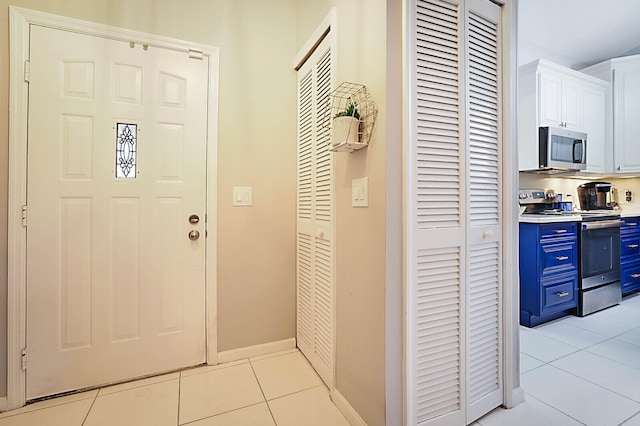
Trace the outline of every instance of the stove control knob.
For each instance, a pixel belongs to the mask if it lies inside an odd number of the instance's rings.
[[[525,193],[520,193],[519,195],[519,199],[524,199],[528,198],[528,195]]]

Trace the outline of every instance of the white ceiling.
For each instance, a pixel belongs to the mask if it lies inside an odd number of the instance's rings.
[[[640,53],[640,0],[519,0],[518,45],[518,64],[522,65],[541,57],[574,69],[578,69],[610,58]]]

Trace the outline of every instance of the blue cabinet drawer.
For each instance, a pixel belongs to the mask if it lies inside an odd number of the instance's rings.
[[[626,257],[632,256],[636,256],[640,255],[640,235],[636,234],[621,236],[621,248],[620,253],[622,260]]]
[[[633,262],[621,262],[621,271],[622,291],[623,295],[636,290],[640,289],[640,261],[637,260]]]
[[[557,307],[563,310],[566,309],[577,306],[577,301],[575,291],[577,284],[576,278],[570,278],[565,281],[546,286],[544,286],[544,291],[543,310],[547,310],[551,308]]]
[[[547,276],[553,274],[557,274],[577,271],[577,242],[573,239],[569,240],[563,240],[556,242],[546,242],[540,244],[540,268],[542,276]]]
[[[540,242],[543,242],[548,239],[562,238],[566,238],[570,239],[577,238],[577,226],[575,222],[569,222],[565,223],[555,223],[543,224],[539,225],[540,238]]]
[[[640,232],[640,218],[638,217],[629,217],[627,218],[621,218],[624,222],[623,226],[622,224],[621,232]]]

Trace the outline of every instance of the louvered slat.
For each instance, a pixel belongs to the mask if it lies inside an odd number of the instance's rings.
[[[332,218],[332,178],[333,174],[332,165],[332,154],[330,150],[331,145],[329,128],[321,126],[322,122],[324,109],[329,101],[329,94],[331,90],[331,55],[328,50],[316,66],[316,95],[317,99],[316,104],[317,111],[315,124],[318,134],[314,153],[316,157],[316,188],[315,219],[324,222],[330,222]]]
[[[309,73],[299,82],[298,89],[298,191],[297,210],[299,219],[311,219],[312,211],[312,147],[314,135],[313,132],[313,100],[312,85],[313,81],[312,74]]]
[[[302,233],[298,233],[297,244],[297,312],[297,333],[298,345],[301,347],[311,347],[313,340],[313,326],[312,321],[314,309],[313,308],[313,288],[312,284],[313,274],[311,236]]]
[[[421,422],[460,409],[461,400],[460,391],[460,265],[460,247],[420,250],[417,257],[416,314],[416,399],[417,421]]]
[[[331,242],[327,240],[316,238],[316,256],[315,260],[316,264],[315,291],[316,307],[315,326],[316,330],[315,339],[315,349],[320,361],[328,368],[331,366],[333,340],[332,336],[333,332],[332,280],[333,273],[332,268],[332,249]]]
[[[499,281],[499,243],[476,246],[470,252],[469,259],[470,263],[469,316],[469,357],[470,361],[469,370],[469,396],[471,401],[476,401],[489,392],[499,389],[500,385],[500,368],[499,361],[500,341],[499,337],[500,329],[500,298],[497,285]]]
[[[417,137],[415,143],[417,179],[416,188],[416,224],[419,229],[445,228],[459,226],[460,222],[460,146],[459,99],[458,54],[459,38],[458,25],[459,17],[458,6],[443,0],[417,1],[416,30],[416,73],[415,77],[416,129]]]
[[[476,14],[471,12],[469,28],[469,115],[469,142],[470,164],[469,171],[470,211],[469,218],[471,226],[494,225],[499,223],[500,200],[499,196],[500,174],[499,135],[499,79],[497,42],[498,34],[496,25]]]

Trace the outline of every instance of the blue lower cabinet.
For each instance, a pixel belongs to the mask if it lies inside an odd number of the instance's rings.
[[[621,228],[621,270],[622,294],[626,295],[632,292],[640,290],[640,217],[628,217],[623,219],[625,223]]]
[[[570,314],[572,309],[577,307],[578,293],[578,249],[577,238],[578,226],[576,222],[542,224],[520,223],[520,324],[530,327]]]

